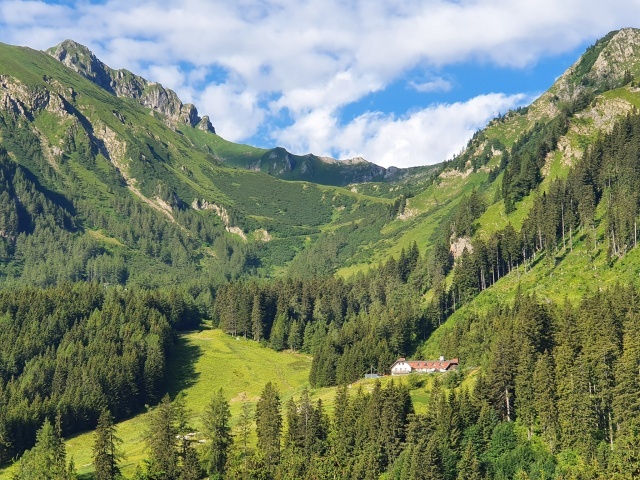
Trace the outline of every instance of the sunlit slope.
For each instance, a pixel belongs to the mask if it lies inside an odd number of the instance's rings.
[[[292,352],[276,352],[253,341],[226,335],[219,330],[205,330],[180,335],[179,343],[171,360],[167,388],[173,398],[179,390],[184,392],[187,407],[191,410],[191,421],[195,431],[199,431],[202,415],[214,392],[221,388],[230,403],[232,417],[231,424],[235,429],[245,399],[253,412],[261,391],[267,382],[275,384],[280,393],[282,406],[292,395],[297,401],[304,389],[309,387],[307,378],[311,365],[311,356]],[[117,434],[123,441],[121,447],[127,456],[121,465],[124,476],[132,476],[137,465],[149,455],[145,448],[145,433],[147,426],[148,413],[144,413],[117,424]],[[66,445],[68,459],[73,456],[79,475],[93,473],[92,456],[93,432],[88,432],[68,439]],[[416,411],[423,413],[435,378],[431,377],[413,387],[411,394]],[[332,412],[336,388],[311,389],[312,400],[321,399],[327,412]],[[350,387],[350,394],[355,395],[355,390],[361,386],[368,392],[373,388],[375,380],[364,380]],[[0,472],[0,478],[10,478],[13,468],[8,468]],[[468,386],[474,377],[473,373],[461,386]],[[383,386],[391,380],[391,376],[381,380]],[[395,382],[408,380],[393,378]],[[255,439],[252,426],[252,444]],[[240,432],[234,431],[237,439]]]

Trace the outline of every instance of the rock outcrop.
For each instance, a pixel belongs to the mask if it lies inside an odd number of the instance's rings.
[[[176,93],[170,89],[164,88],[161,84],[149,81],[125,69],[115,70],[106,65],[100,60],[86,47],[72,40],[66,40],[58,45],[49,49],[47,53],[61,62],[65,65],[116,96],[130,98],[136,100],[142,105],[164,116],[169,126],[176,127],[186,125],[210,132],[216,133],[207,116],[199,117],[196,107],[192,104],[183,104]]]

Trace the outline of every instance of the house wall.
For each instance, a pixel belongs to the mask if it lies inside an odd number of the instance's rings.
[[[404,362],[398,362],[398,363],[394,365],[391,369],[391,374],[394,375],[408,374],[412,371],[411,367],[408,363]]]

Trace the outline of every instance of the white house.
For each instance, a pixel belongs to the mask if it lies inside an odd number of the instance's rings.
[[[391,367],[391,375],[403,375],[411,373],[421,373],[444,372],[455,369],[457,368],[459,363],[457,358],[449,360],[446,360],[442,355],[438,361],[408,360],[404,358],[399,358]]]

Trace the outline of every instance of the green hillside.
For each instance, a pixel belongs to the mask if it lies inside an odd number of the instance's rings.
[[[280,390],[286,428],[275,436],[277,455],[257,440],[259,420],[251,424],[252,472],[256,478],[424,478],[520,478],[634,478],[640,467],[624,456],[640,442],[638,409],[639,321],[640,115],[640,30],[623,29],[600,39],[533,104],[495,119],[474,135],[462,153],[441,165],[405,170],[384,170],[358,159],[343,164],[311,155],[295,156],[283,149],[264,150],[225,141],[172,92],[123,70],[118,75],[77,44],[64,44],[47,53],[0,45],[0,314],[0,392],[0,461],[31,446],[43,419],[61,413],[64,432],[75,433],[94,426],[102,407],[115,414],[127,459],[122,465],[126,476],[153,454],[144,450],[144,430],[165,390],[173,399],[182,392],[195,429],[202,430],[202,413],[219,387],[229,401],[234,434],[244,398],[254,406],[268,381]],[[408,378],[406,383],[361,381],[365,370],[385,374],[398,357],[433,359],[459,358],[463,373]],[[73,455],[80,474],[91,479],[91,431],[68,439],[66,455]],[[230,471],[248,476],[246,460],[235,450]],[[344,400],[337,385],[357,385]],[[171,108],[152,102],[155,95],[165,95]],[[213,329],[186,330],[209,320]]]
[[[252,341],[225,335],[221,331],[206,328],[181,335],[172,357],[167,388],[171,396],[183,391],[186,406],[190,412],[190,422],[196,432],[201,429],[201,417],[214,392],[221,388],[230,403],[234,435],[239,437],[238,422],[243,402],[248,402],[253,409],[262,389],[267,382],[272,382],[279,390],[283,405],[291,396],[298,398],[304,389],[308,387],[308,375],[312,359],[307,355],[291,352],[275,352]],[[142,414],[117,424],[117,434],[123,440],[122,448],[126,453],[126,459],[122,464],[122,473],[128,477],[135,472],[135,468],[147,455],[144,433],[148,427],[148,414]],[[89,432],[66,439],[67,455],[74,458],[80,476],[93,472],[92,460],[93,432]],[[433,382],[431,378],[428,383],[412,390],[411,394],[417,411],[424,411]],[[335,387],[312,390],[312,398],[322,400],[328,412],[332,412],[335,394]],[[0,471],[0,478],[9,478],[14,470],[10,467]],[[361,385],[368,390],[373,389],[374,381],[362,381]],[[384,385],[389,382],[388,378],[382,381]]]
[[[3,94],[8,108],[1,112],[0,132],[8,166],[15,162],[37,191],[70,214],[76,227],[70,242],[91,243],[103,254],[104,264],[124,261],[137,267],[128,272],[129,281],[152,285],[200,275],[215,281],[258,271],[266,275],[274,273],[289,263],[300,251],[344,225],[358,223],[368,218],[385,219],[390,199],[354,193],[350,190],[303,182],[286,182],[264,173],[226,167],[241,158],[257,158],[268,153],[259,149],[230,143],[211,132],[186,124],[176,126],[166,117],[140,105],[136,100],[113,95],[45,54],[28,49],[3,45],[0,49]],[[33,233],[23,228],[26,213],[18,209],[19,223],[8,225],[7,250],[9,265],[3,275],[12,278],[24,276],[24,270],[12,260],[12,253],[21,249],[19,233]],[[344,262],[361,247],[353,243],[349,252],[332,261],[328,267],[331,272],[338,261]],[[86,257],[69,279],[88,278]],[[157,245],[160,238],[172,238],[171,251]],[[370,235],[378,236],[379,224],[361,242],[368,243]],[[160,274],[151,279],[146,273],[151,267]],[[138,212],[139,221],[130,221],[133,209]],[[320,162],[328,167],[341,169],[340,164]],[[102,281],[118,281],[103,275]],[[113,241],[101,242],[104,237]]]

